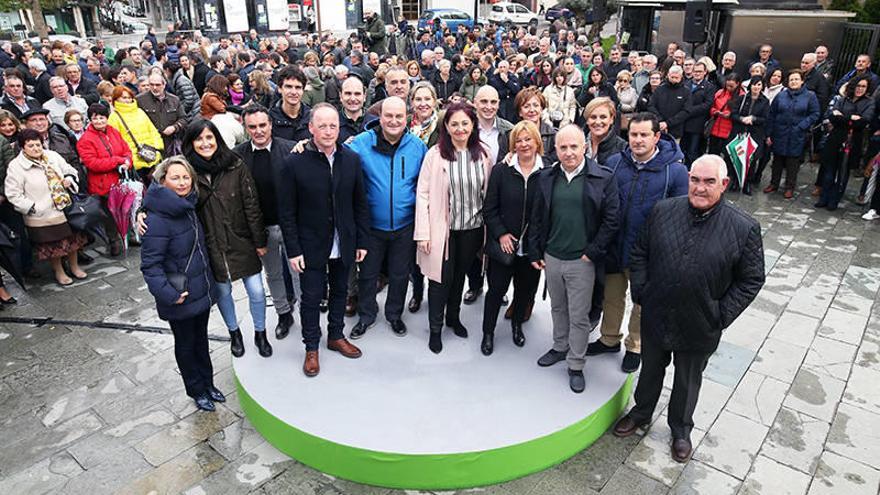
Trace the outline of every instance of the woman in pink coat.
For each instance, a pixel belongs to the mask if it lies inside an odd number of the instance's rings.
[[[449,106],[441,124],[438,143],[429,150],[422,165],[417,188],[416,213],[414,238],[418,244],[417,262],[422,272],[429,280],[428,296],[430,336],[429,349],[438,354],[442,349],[441,332],[444,322],[460,337],[467,338],[467,330],[460,321],[460,308],[466,272],[482,248],[485,236],[482,214],[483,202],[492,164],[484,145],[480,142],[476,114],[469,105],[460,103]]]

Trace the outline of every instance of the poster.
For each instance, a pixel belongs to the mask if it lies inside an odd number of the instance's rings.
[[[246,0],[224,0],[224,9],[226,20],[226,29],[227,33],[246,32],[249,30],[247,7],[246,6]]]
[[[268,22],[269,31],[283,31],[289,29],[289,21],[288,17],[289,11],[287,0],[266,0],[269,21]]]

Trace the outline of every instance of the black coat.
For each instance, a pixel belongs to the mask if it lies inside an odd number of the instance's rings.
[[[874,102],[871,98],[863,97],[856,101],[845,98],[838,98],[829,111],[829,120],[832,126],[830,133],[823,149],[821,158],[824,164],[835,167],[843,161],[843,149],[847,140],[851,139],[850,151],[847,160],[848,169],[854,169],[862,166],[862,144],[865,129],[873,119],[875,106]],[[860,120],[851,120],[852,115],[860,115]],[[833,109],[842,112],[840,116],[833,114]],[[851,138],[849,134],[850,128],[852,132]]]
[[[537,191],[537,185],[539,170],[533,170],[528,179],[528,188],[522,174],[512,165],[500,161],[493,167],[489,179],[483,207],[483,216],[489,237],[496,240],[506,234],[511,234],[522,243],[524,253],[529,254],[528,239],[522,237],[522,233],[530,220],[532,209]]]
[[[663,82],[655,91],[648,106],[648,110],[656,115],[661,122],[666,122],[668,128],[667,132],[677,138],[682,136],[684,129],[684,124],[688,116],[687,110],[690,100],[690,91],[683,83],[671,84],[668,82]]]
[[[53,97],[49,84],[49,81],[52,77],[46,70],[36,78],[34,85],[34,96],[41,105],[44,104]]]
[[[758,99],[753,101],[749,93],[737,97],[730,103],[731,115],[731,120],[733,124],[732,134],[749,133],[758,144],[762,149],[766,138],[766,120],[769,114],[770,108],[770,102],[763,94],[759,95]],[[742,118],[748,116],[753,116],[753,124],[747,125],[742,122]]]
[[[310,107],[302,102],[298,117],[295,119],[290,118],[282,109],[283,99],[279,99],[269,110],[269,115],[272,120],[272,134],[274,138],[280,138],[296,142],[305,139],[311,138],[311,134],[308,128],[308,123],[310,119]]]
[[[627,146],[627,142],[614,132],[612,131],[599,143],[598,152],[596,153],[595,160],[602,166],[606,166],[608,162],[609,158],[623,150]],[[588,133],[585,140],[589,145],[591,138]]]
[[[193,68],[193,74],[192,81],[199,96],[203,95],[207,81],[207,75],[211,69],[205,62],[198,62]]]
[[[270,151],[270,155],[271,175],[275,177],[274,184],[277,185],[280,179],[280,171],[281,165],[288,157],[296,143],[280,138],[273,138]],[[262,189],[255,180],[255,185],[260,202],[261,209],[264,219],[265,225],[271,225],[274,218],[276,221],[279,215],[278,209],[277,192],[277,186],[271,190]],[[249,140],[236,146],[233,151],[241,158],[253,178],[254,159],[252,142]],[[274,205],[275,211],[267,211],[268,205]]]
[[[636,112],[645,112],[649,111],[650,102],[653,96],[653,91],[650,84],[646,84],[643,88],[639,96],[636,107]]]
[[[442,80],[439,69],[433,75],[430,81],[434,87],[437,93],[437,98],[442,102],[446,102],[451,94],[458,91],[461,86],[462,81],[456,77],[454,73],[451,70],[447,81]]]
[[[496,89],[499,95],[499,108],[498,115],[507,120],[512,121],[517,120],[514,102],[516,96],[522,88],[519,78],[516,74],[509,73],[506,84],[497,74],[493,74],[488,81],[489,85]]]
[[[97,90],[97,84],[94,82],[84,77],[81,77],[80,82],[75,91],[73,90],[71,85],[69,84],[70,93],[82,97],[89,106],[100,101],[100,96]]]
[[[332,169],[325,155],[310,142],[302,153],[289,156],[282,165],[278,191],[281,214],[280,223],[288,257],[304,256],[305,266],[315,268],[325,266],[330,256],[334,239],[334,231],[338,232],[340,254],[345,265],[351,267],[355,263],[355,249],[366,249],[370,225],[370,215],[364,185],[363,173],[359,156],[346,147],[337,146]]]
[[[764,260],[760,225],[757,221],[724,199],[712,209],[702,214],[691,208],[687,196],[660,201],[654,208],[631,253],[630,276],[632,300],[642,308],[642,336],[647,345],[658,345],[667,350],[678,351],[713,352],[717,347],[723,329],[728,327],[755,298],[765,281]]]
[[[824,114],[824,113],[827,108],[832,95],[831,92],[832,88],[830,83],[818,70],[812,69],[809,74],[804,75],[804,87],[812,91],[816,94],[819,103],[820,113]]]
[[[586,178],[584,182],[583,201],[583,212],[586,225],[587,245],[584,254],[596,264],[602,264],[608,249],[619,227],[619,200],[616,183],[612,171],[585,157],[586,162],[585,167]],[[564,174],[559,163],[552,167],[541,170],[538,174],[536,195],[532,209],[528,237],[529,257],[531,261],[542,260],[551,228],[551,212],[554,183],[558,176]]]
[[[704,78],[691,93],[691,96],[686,107],[687,113],[687,118],[684,125],[684,133],[693,134],[697,134],[702,133],[706,122],[709,118],[709,112],[712,106],[714,99],[714,95],[717,89],[713,84]]]

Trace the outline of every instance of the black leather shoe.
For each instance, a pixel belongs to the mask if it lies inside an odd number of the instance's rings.
[[[234,357],[240,357],[244,355],[245,351],[242,335],[240,329],[235,330],[230,332],[231,344],[231,352]]]
[[[538,361],[538,365],[542,367],[548,367],[553,365],[561,361],[565,360],[567,352],[562,352],[551,349],[549,351],[540,357]]]
[[[10,296],[10,298],[4,300],[0,298],[0,304],[4,305],[14,305],[18,303],[18,302],[15,298],[15,297]]]
[[[408,311],[411,313],[415,313],[419,311],[422,303],[423,299],[422,297],[417,297],[413,296],[410,300],[408,304]]]
[[[489,356],[493,353],[494,349],[494,333],[484,333],[481,344],[481,351],[484,356]]]
[[[365,323],[359,321],[352,329],[350,333],[349,338],[353,340],[356,340],[360,338],[366,333],[368,329],[372,328],[375,324],[375,322],[369,323]]]
[[[207,393],[212,402],[225,402],[226,398],[224,394],[215,387],[211,386]]]
[[[638,423],[628,414],[618,420],[613,429],[613,434],[619,438],[623,438],[631,436],[640,428],[648,423]]]
[[[329,301],[326,299],[322,299],[319,304],[319,309],[321,313],[324,313],[328,312],[329,308]]]
[[[514,322],[511,323],[512,335],[513,343],[519,347],[523,347],[525,343],[525,337],[523,332],[521,323]]]
[[[283,314],[279,315],[277,324],[275,330],[276,339],[281,340],[285,338],[289,333],[290,328],[294,323],[294,319],[292,309],[291,311]]]
[[[674,439],[671,446],[671,453],[673,460],[679,463],[684,463],[689,460],[692,452],[692,445],[689,439],[680,438],[678,439]]]
[[[441,352],[443,347],[442,343],[441,332],[439,331],[431,331],[429,339],[429,348],[433,353],[438,354]]]
[[[459,321],[452,324],[446,325],[453,329],[453,333],[457,336],[463,338],[468,338],[468,332],[465,326]]]
[[[818,201],[820,202],[816,202],[814,205],[815,208],[825,208],[828,204],[827,202],[823,201]]]
[[[605,353],[616,353],[620,351],[621,347],[619,343],[615,346],[608,346],[603,343],[599,340],[597,340],[589,344],[587,350],[586,355],[589,356],[597,355]]]
[[[254,341],[258,349],[260,356],[267,358],[271,356],[273,352],[272,348],[267,339],[265,331],[255,331]]]
[[[585,378],[582,370],[574,370],[568,369],[569,381],[571,390],[575,393],[582,393],[585,389]]]
[[[407,332],[407,328],[405,324],[402,320],[395,320],[390,322],[390,326],[394,334],[400,337],[406,336]]]
[[[198,396],[193,399],[195,403],[197,408],[204,411],[213,412],[215,411],[215,407],[209,396],[206,394]]]
[[[629,351],[626,351],[625,355],[622,362],[621,367],[622,371],[626,373],[632,373],[638,370],[640,366],[640,354]]]
[[[475,290],[469,290],[465,292],[463,299],[464,304],[469,305],[474,303],[482,293],[482,288]]]
[[[78,264],[83,265],[87,265],[91,264],[94,260],[94,258],[89,255],[88,254],[81,250],[77,252],[77,258]]]

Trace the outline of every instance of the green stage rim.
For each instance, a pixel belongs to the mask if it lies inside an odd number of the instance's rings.
[[[438,490],[462,489],[501,483],[547,469],[564,461],[589,446],[611,426],[627,406],[631,392],[633,376],[629,375],[615,395],[597,410],[582,420],[554,433],[518,444],[482,451],[440,454],[405,454],[367,450],[330,441],[312,435],[284,422],[265,409],[251,397],[236,377],[239,402],[246,415],[259,433],[274,446],[294,459],[323,473],[363,484],[401,489]]]

